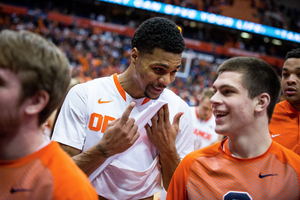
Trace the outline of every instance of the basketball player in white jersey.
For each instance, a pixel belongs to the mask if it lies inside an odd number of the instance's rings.
[[[193,126],[194,146],[195,150],[198,149],[208,146],[216,142],[220,141],[223,137],[219,135],[215,132],[215,118],[213,114],[212,113],[212,107],[210,102],[210,98],[214,95],[214,90],[211,88],[205,88],[202,93],[201,95],[201,99],[198,106],[189,107],[191,108],[192,117],[193,121]]]
[[[136,31],[132,39],[131,63],[125,71],[119,75],[115,74],[109,77],[99,78],[73,87],[66,97],[54,128],[52,140],[58,141],[62,147],[73,159],[76,163],[89,177],[98,194],[100,199],[153,199],[153,195],[161,189],[161,179],[165,188],[167,188],[174,172],[183,157],[194,149],[193,142],[191,116],[189,107],[182,99],[166,88],[175,78],[176,73],[181,65],[181,58],[185,45],[183,38],[177,26],[171,21],[165,18],[156,17],[145,21]]]

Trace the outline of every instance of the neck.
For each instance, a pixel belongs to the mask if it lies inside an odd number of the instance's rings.
[[[131,97],[136,98],[136,99],[145,97],[144,93],[139,86],[140,84],[136,82],[137,78],[135,77],[134,66],[131,64],[119,77],[118,79],[122,87]]]
[[[27,123],[28,124],[23,124],[23,126],[19,128],[16,132],[8,134],[4,136],[0,136],[0,160],[12,160],[24,157],[36,151],[36,150],[42,143],[46,141],[45,137],[42,132],[41,128]]]
[[[251,127],[251,130],[247,130],[242,133],[241,132],[233,136],[228,136],[228,147],[230,151],[235,157],[242,158],[251,158],[259,156],[265,153],[269,148],[272,142],[272,140],[270,136],[268,126],[262,126],[264,125],[260,126],[256,126],[258,127],[256,129],[255,126]]]
[[[296,110],[300,111],[300,101],[296,101],[298,102],[292,102],[294,103],[289,102]]]

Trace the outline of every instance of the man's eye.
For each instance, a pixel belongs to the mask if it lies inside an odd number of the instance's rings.
[[[224,92],[225,94],[229,94],[233,92],[230,90],[225,90]]]
[[[154,68],[155,71],[160,72],[165,71],[161,68]]]
[[[287,73],[283,73],[282,76],[283,77],[288,77],[288,74]]]

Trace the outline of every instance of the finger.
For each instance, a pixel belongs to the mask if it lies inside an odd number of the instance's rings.
[[[160,108],[157,114],[158,116],[158,128],[163,127],[164,123],[164,107]]]
[[[164,114],[164,122],[169,122],[169,113],[168,104],[166,104],[163,106]]]
[[[149,124],[147,123],[144,127],[146,131],[147,135],[151,135],[151,128]]]
[[[113,126],[114,125],[120,121],[120,118],[117,119],[109,122],[108,123],[107,127]]]
[[[158,121],[157,123],[158,120],[156,115],[155,115],[151,118],[152,128],[150,129],[155,130],[157,129],[157,125]]]
[[[128,134],[128,135],[131,139],[132,144],[137,140],[139,136],[138,127],[137,125],[133,125],[131,129]]]
[[[123,124],[125,124],[126,123],[131,112],[132,111],[136,104],[135,102],[131,102],[122,115],[120,119],[120,123]]]
[[[130,130],[130,128],[131,130],[134,125],[135,121],[135,119],[133,118],[129,118],[127,122],[126,123],[122,128],[124,131],[125,132],[129,132]]]
[[[181,116],[185,113],[182,112],[177,113],[175,116],[174,116],[172,125],[174,126],[177,131],[179,128],[179,124]]]

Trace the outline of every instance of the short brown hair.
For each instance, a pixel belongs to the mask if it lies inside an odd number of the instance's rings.
[[[43,123],[64,98],[68,87],[70,83],[70,72],[69,63],[63,52],[53,44],[48,41],[41,36],[28,31],[21,31],[3,30],[0,34],[0,68],[8,69],[17,74],[21,82],[20,104],[28,97],[31,97],[41,90],[45,90],[49,95],[50,98],[48,103],[39,115],[39,125]]]
[[[273,68],[273,67],[263,60],[253,57],[235,57],[227,60],[220,65],[217,71],[219,74],[225,71],[229,71],[238,72],[242,74],[242,82],[243,86],[247,88],[249,97],[251,99],[263,93],[268,93],[271,99],[267,109],[268,118],[271,119],[273,112],[275,106],[278,101],[281,89],[280,77]]]

